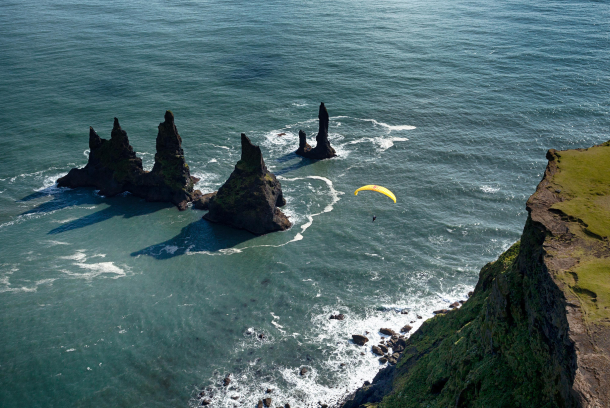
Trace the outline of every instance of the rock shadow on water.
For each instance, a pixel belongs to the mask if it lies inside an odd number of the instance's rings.
[[[108,220],[115,217],[121,217],[126,219],[138,216],[148,215],[166,208],[172,208],[173,204],[164,202],[155,202],[151,203],[137,197],[128,194],[124,197],[118,197],[106,198],[101,202],[110,206],[94,213],[90,214],[69,222],[51,230],[48,234],[57,234],[86,227]]]
[[[98,195],[94,188],[85,188],[78,190],[58,188],[54,186],[31,194],[17,201],[21,203],[48,198],[50,199],[19,215],[25,215],[49,213],[71,207],[107,204],[109,207],[69,222],[52,230],[47,234],[56,234],[93,225],[117,216],[125,218],[149,214],[163,209],[172,207],[171,203],[155,202],[151,203],[127,193],[111,198]]]
[[[164,242],[150,246],[141,250],[132,253],[131,256],[147,255],[159,260],[169,259],[186,253],[207,252],[220,252],[221,250],[233,248],[240,244],[257,237],[255,235],[244,230],[237,230],[229,226],[221,224],[211,223],[202,219],[185,226],[178,235]]]
[[[291,152],[280,157],[274,160],[279,163],[286,163],[292,160],[296,159],[300,159],[299,161],[281,169],[274,171],[274,175],[282,175],[298,169],[312,164],[316,162],[316,160],[305,158],[298,156],[295,152]]]

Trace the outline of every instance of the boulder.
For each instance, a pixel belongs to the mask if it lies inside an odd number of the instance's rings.
[[[387,357],[383,356],[384,357],[379,358],[379,361],[383,364],[384,364],[388,361]]]
[[[382,356],[385,354],[380,347],[376,346],[372,346],[372,352],[377,355]]]
[[[388,347],[384,346],[386,345],[380,344],[378,347],[383,353],[384,354],[388,352]]]
[[[249,138],[242,132],[241,137],[241,158],[227,181],[209,201],[209,212],[202,217],[208,221],[226,224],[240,229],[244,229],[258,235],[276,231],[286,230],[292,225],[286,216],[278,209],[285,204],[280,183],[273,174],[268,171],[264,162],[260,148],[252,144]]]
[[[315,148],[311,148],[306,141],[306,135],[304,131],[300,130],[299,133],[299,147],[295,153],[306,158],[319,160],[320,159],[325,159],[335,157],[336,153],[328,140],[329,115],[325,106],[322,102],[319,109],[319,130],[316,138],[317,144]]]
[[[352,335],[353,340],[355,344],[362,346],[366,344],[365,343],[369,341],[370,340],[366,337],[361,335],[354,334],[356,335]]]
[[[461,304],[462,303],[455,301],[457,302],[455,302],[450,305],[449,304],[449,308],[456,308],[460,306]]]
[[[345,316],[342,314],[339,314],[335,315],[331,315],[329,319],[344,320]]]
[[[393,330],[388,328],[382,328],[379,331],[380,333],[391,336],[398,334]]]
[[[263,398],[263,403],[264,403],[266,407],[271,407],[272,399],[268,397],[264,399]]]
[[[303,376],[309,371],[308,368],[304,367],[302,369],[301,367],[300,374],[302,376]]]
[[[405,325],[400,331],[404,333],[411,331],[413,327],[409,325]]]
[[[228,386],[231,382],[231,378],[228,376],[224,378],[223,382],[223,386]]]
[[[449,312],[449,310],[447,309],[441,309],[439,310],[433,311],[433,312],[435,315],[440,314],[445,314]]]

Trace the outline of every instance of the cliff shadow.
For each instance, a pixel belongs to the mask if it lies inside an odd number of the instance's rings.
[[[240,244],[256,237],[257,236],[244,230],[240,230],[224,225],[214,223],[201,219],[184,227],[178,235],[164,242],[150,246],[141,250],[132,253],[131,256],[147,255],[160,260],[167,259],[182,255],[186,253],[205,252],[220,252],[223,250],[232,248]]]

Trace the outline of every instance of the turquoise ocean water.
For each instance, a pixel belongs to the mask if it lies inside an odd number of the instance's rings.
[[[83,1],[3,0],[0,4],[0,398],[1,407],[186,407],[199,405],[198,392],[213,394],[213,407],[253,406],[269,387],[274,403],[302,407],[333,403],[372,377],[381,366],[373,354],[348,342],[351,334],[368,332],[374,342],[381,326],[397,329],[414,320],[465,296],[477,282],[478,270],[519,238],[526,216],[525,202],[543,175],[546,149],[584,147],[610,139],[610,4],[606,1],[332,1]],[[87,161],[88,125],[107,139],[116,115],[147,170],[153,166],[157,126],[167,108],[174,112],[188,162],[202,192],[214,191],[227,179],[239,157],[239,133],[244,132],[261,147],[268,167],[279,176],[288,203],[285,210],[295,225],[291,230],[259,237],[201,220],[202,212],[146,202],[132,196],[100,197],[91,189],[57,189],[55,179]],[[325,102],[331,116],[330,139],[339,157],[312,163],[294,156],[300,128],[315,137],[319,102]],[[386,186],[398,196],[397,205],[378,193],[352,194],[357,187],[371,183]],[[345,313],[345,321],[327,320],[330,313]],[[230,387],[221,386],[224,376],[231,375]]]

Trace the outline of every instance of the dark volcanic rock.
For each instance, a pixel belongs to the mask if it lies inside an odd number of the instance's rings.
[[[296,152],[296,154],[303,156],[305,156],[305,154],[309,154],[312,148],[311,147],[307,142],[306,139],[306,134],[303,130],[299,130],[299,147]]]
[[[359,335],[355,334],[357,335],[352,335],[352,336],[354,343],[363,346],[364,344],[370,340],[366,337],[361,335]]]
[[[301,367],[300,374],[302,376],[304,375],[309,371],[308,368],[304,367],[302,369]]]
[[[299,147],[295,153],[299,155],[311,159],[323,159],[335,157],[336,153],[328,140],[329,115],[325,106],[322,102],[319,109],[319,130],[316,138],[317,144],[315,148],[311,148],[306,141],[306,134],[301,129],[299,132]]]
[[[345,316],[342,314],[338,314],[336,315],[331,315],[329,319],[342,320],[344,320]]]
[[[388,328],[381,328],[379,331],[383,334],[391,336],[398,334],[393,330]]]
[[[193,195],[193,208],[203,210],[208,210],[209,208],[209,203],[211,199],[215,196],[217,192],[207,193],[209,194],[203,194],[198,190],[196,190]]]
[[[413,327],[409,325],[406,325],[399,331],[404,332],[409,332]]]
[[[377,355],[382,356],[384,355],[384,353],[380,347],[376,346],[372,346],[372,352]],[[387,349],[386,350],[387,352]]]
[[[99,189],[101,195],[112,196],[128,191],[136,185],[144,172],[141,159],[137,157],[130,144],[126,132],[120,128],[119,119],[115,118],[110,140],[101,139],[91,126],[89,136],[89,145],[90,151],[88,163],[83,169],[73,168],[68,174],[57,181],[59,187],[68,187],[72,188],[83,187],[93,187]]]
[[[286,216],[277,208],[285,205],[280,183],[273,174],[268,171],[265,165],[260,148],[252,144],[246,135],[242,133],[241,138],[242,151],[241,158],[230,177],[209,202],[209,212],[202,217],[209,221],[227,224],[240,229],[244,229],[256,234],[263,234],[275,231],[286,230],[292,225]]]
[[[183,151],[181,147],[181,139],[175,127],[173,114],[168,110],[165,115],[165,121],[159,125],[159,131],[156,144],[157,151],[153,169],[150,173],[143,170],[141,159],[137,157],[129,142],[126,132],[120,128],[119,119],[115,118],[110,140],[100,138],[94,130],[90,128],[89,142],[90,152],[87,165],[81,169],[72,169],[68,174],[57,181],[59,187],[93,187],[99,189],[101,195],[112,196],[125,192],[129,192],[148,201],[157,201],[170,202],[176,205],[179,209],[184,210],[188,202],[192,201],[194,192],[193,187],[198,179],[190,176],[189,168],[185,161]]]
[[[193,185],[200,180],[191,176],[189,167],[185,160],[183,150],[181,146],[182,141],[174,122],[174,114],[170,111],[165,112],[165,121],[159,124],[156,145],[155,163],[152,171],[143,175],[142,180],[132,193],[145,198],[148,201],[156,201],[171,202],[176,205],[179,209],[184,210],[189,202],[193,201]]]

